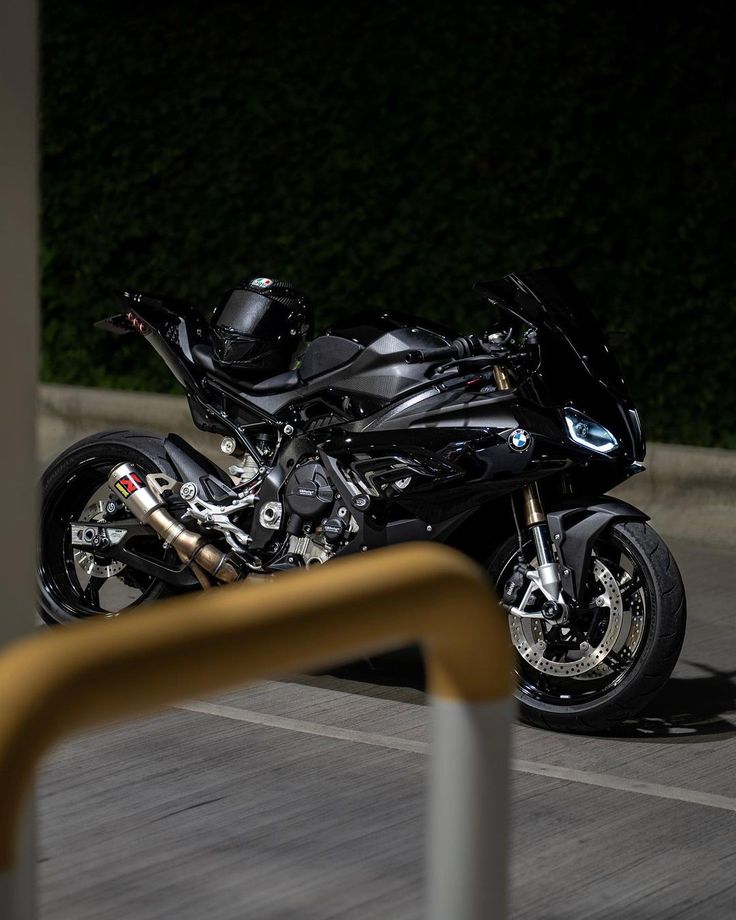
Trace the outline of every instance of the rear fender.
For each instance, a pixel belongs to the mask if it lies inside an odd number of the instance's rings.
[[[131,333],[133,328],[131,323],[124,314],[116,314],[93,323],[94,327],[118,335],[125,335]]]
[[[138,333],[152,345],[178,382],[188,391],[198,391],[201,385],[202,371],[196,366],[191,347],[207,342],[207,325],[200,313],[186,302],[171,298],[127,291],[119,293],[119,300],[125,312],[101,321],[97,327],[121,334],[130,329]]]
[[[592,546],[600,533],[613,523],[620,521],[648,521],[650,516],[623,500],[602,496],[585,503],[569,502],[547,513],[547,520],[551,537],[557,550],[560,566],[560,574],[563,590],[575,602],[584,603],[585,584],[589,572]]]
[[[206,500],[223,503],[227,503],[238,497],[233,490],[231,478],[212,461],[177,434],[172,433],[164,440],[164,447],[168,458],[182,482],[192,482],[197,486],[200,496]]]

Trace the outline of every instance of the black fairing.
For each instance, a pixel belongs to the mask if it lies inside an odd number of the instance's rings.
[[[509,390],[496,389],[489,364],[461,367],[428,362],[407,363],[406,354],[446,348],[454,334],[422,320],[387,313],[356,317],[316,338],[307,348],[296,371],[246,380],[217,361],[210,328],[195,308],[170,299],[130,293],[123,295],[126,312],[109,323],[118,331],[127,327],[142,333],[157,349],[186,391],[195,423],[203,430],[230,435],[257,458],[256,436],[281,447],[264,465],[270,469],[258,494],[259,502],[286,501],[292,528],[305,519],[316,527],[333,513],[331,492],[357,522],[357,531],[338,553],[410,539],[450,539],[454,529],[482,513],[486,532],[496,526],[509,530],[508,503],[497,501],[538,480],[544,501],[563,533],[572,533],[567,550],[573,558],[588,531],[630,511],[597,507],[580,519],[563,503],[570,494],[600,495],[630,476],[645,453],[637,416],[615,360],[592,313],[559,272],[546,270],[479,285],[481,292],[500,309],[523,353],[509,358],[514,384]],[[609,429],[619,444],[610,454],[601,454],[571,441],[562,418],[565,407],[572,407]],[[228,482],[225,474],[170,437],[170,456],[183,477]],[[253,519],[253,549],[266,557],[276,537],[273,529],[260,525],[257,507]],[[514,449],[510,436],[519,428],[531,435],[524,449]]]
[[[519,378],[517,389],[521,396],[545,408],[559,408],[570,406],[593,418],[612,432],[618,439],[629,462],[644,460],[645,444],[639,421],[618,364],[606,341],[606,334],[589,306],[570,278],[560,269],[551,268],[520,274],[511,274],[500,280],[476,284],[476,290],[507,315],[531,327],[537,343],[536,365]]]
[[[648,515],[626,502],[608,497],[589,498],[586,502],[568,500],[547,513],[548,525],[556,545],[560,562],[562,585],[568,596],[582,604],[588,599],[583,595],[591,563],[591,549],[598,535],[615,521],[645,521],[649,519]]]

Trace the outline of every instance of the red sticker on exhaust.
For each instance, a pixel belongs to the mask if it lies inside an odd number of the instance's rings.
[[[122,478],[115,483],[115,487],[125,499],[128,497],[134,492],[144,487],[144,483],[139,475],[135,473],[132,473],[127,476]]]

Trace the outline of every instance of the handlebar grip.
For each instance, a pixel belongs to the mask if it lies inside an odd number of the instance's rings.
[[[475,336],[471,335],[458,337],[449,345],[433,349],[408,351],[404,357],[407,364],[439,362],[446,360],[458,360],[469,357],[482,352],[480,340]]]
[[[453,345],[433,349],[408,351],[405,355],[405,360],[407,364],[425,363],[434,362],[457,357],[457,350]]]

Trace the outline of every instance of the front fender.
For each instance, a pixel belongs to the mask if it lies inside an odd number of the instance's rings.
[[[563,590],[574,602],[583,603],[585,586],[590,564],[592,546],[599,534],[607,527],[617,521],[648,521],[649,516],[629,503],[615,498],[600,496],[584,501],[570,501],[546,513],[551,537],[557,550],[560,567],[560,576]]]

